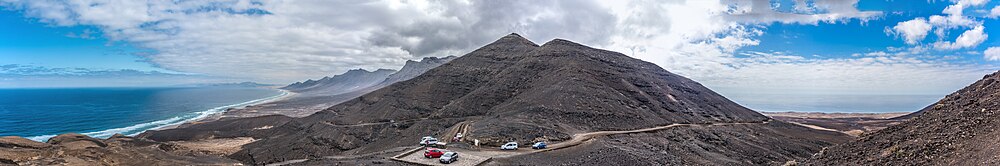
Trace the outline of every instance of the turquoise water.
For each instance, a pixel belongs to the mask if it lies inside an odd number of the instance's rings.
[[[273,89],[253,88],[76,88],[74,89],[0,89],[0,136],[21,136],[38,141],[44,141],[55,135],[70,132],[80,133],[96,137],[106,138],[116,133],[131,135],[139,134],[143,131],[182,123],[223,111],[228,108],[241,106],[277,97],[285,93]]]

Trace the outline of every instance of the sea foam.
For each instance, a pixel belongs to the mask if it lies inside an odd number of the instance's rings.
[[[199,120],[205,118],[214,114],[221,113],[230,108],[240,107],[250,105],[283,97],[290,94],[286,91],[281,91],[281,94],[264,98],[223,106],[217,107],[203,111],[191,113],[191,114],[183,116],[178,116],[166,119],[143,123],[125,127],[108,129],[100,131],[81,133],[82,134],[97,138],[107,138],[113,136],[114,134],[121,133],[130,136],[134,136],[146,131],[159,129],[170,126],[174,126],[193,121]],[[57,135],[41,135],[39,136],[31,136],[26,138],[34,141],[45,142],[50,138]]]

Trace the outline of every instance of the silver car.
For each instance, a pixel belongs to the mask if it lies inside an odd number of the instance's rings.
[[[456,152],[446,152],[439,158],[440,163],[449,164],[458,161],[458,153]]]

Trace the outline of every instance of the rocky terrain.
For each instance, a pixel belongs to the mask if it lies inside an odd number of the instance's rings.
[[[688,127],[671,130],[663,130],[655,132],[621,135],[611,135],[574,147],[563,150],[532,154],[513,158],[498,159],[486,165],[781,165],[789,159],[795,159],[810,156],[824,147],[816,144],[826,145],[830,143],[843,142],[843,135],[835,132],[819,132],[791,124],[777,122],[764,125],[742,125],[699,127]]]
[[[996,165],[1000,164],[1000,130],[996,129],[1000,121],[1000,71],[986,76],[982,79],[960,90],[949,95],[926,109],[918,112],[909,120],[872,133],[863,135],[854,141],[828,148],[810,159],[801,163],[805,165]]]
[[[32,141],[24,138],[12,136],[0,137],[0,165],[10,164],[23,165],[242,165],[238,161],[221,157],[216,154],[209,154],[199,150],[193,150],[185,146],[169,143],[164,143],[118,135],[105,139],[92,138],[84,135],[71,133],[59,135],[50,139],[45,143]]]
[[[623,148],[635,155],[656,154],[663,156],[684,156],[644,163],[767,164],[805,158],[822,148],[849,139],[847,135],[835,132],[816,130],[776,121],[739,105],[691,80],[664,70],[658,66],[614,52],[592,48],[561,39],[538,45],[514,33],[411,79],[392,84],[303,118],[293,118],[273,124],[249,119],[235,119],[193,125],[183,128],[145,133],[139,137],[162,141],[212,138],[251,137],[258,140],[227,157],[254,164],[274,163],[300,159],[325,159],[306,162],[319,165],[344,162],[343,156],[379,156],[413,144],[423,136],[443,135],[454,126],[468,126],[467,142],[477,138],[486,146],[495,146],[507,141],[529,142],[534,141],[564,142],[574,134],[594,131],[639,129],[674,124],[702,124],[747,123],[743,126],[724,126],[716,128],[692,128],[636,134],[613,135],[594,139],[605,144],[584,143],[592,149]],[[579,160],[627,160],[632,158],[621,154],[587,155],[546,160],[557,163]],[[494,164],[505,165],[525,162],[521,160],[498,161]],[[684,134],[670,139],[662,137],[674,134]],[[628,143],[634,141],[647,142],[642,144]],[[371,162],[390,162],[385,159]],[[670,147],[687,149],[677,150]]]
[[[845,133],[854,136],[858,136],[862,134],[879,130],[889,126],[898,124],[908,119],[907,116],[913,113],[902,112],[892,113],[827,113],[805,112],[763,112],[763,114],[775,119],[783,121],[797,124],[817,129],[837,131]]]

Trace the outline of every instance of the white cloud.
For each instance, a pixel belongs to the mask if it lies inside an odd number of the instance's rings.
[[[737,49],[760,44],[756,37],[765,33],[761,30],[771,24],[794,24],[817,25],[824,23],[863,22],[880,17],[880,11],[861,11],[856,8],[858,0],[798,1],[793,12],[776,11],[767,0],[745,1],[732,0],[622,1],[421,1],[417,0],[345,1],[309,0],[291,1],[269,0],[169,1],[49,0],[0,0],[4,6],[22,11],[30,17],[59,26],[89,25],[98,26],[107,37],[155,50],[156,54],[144,55],[148,60],[158,66],[176,71],[248,78],[263,82],[289,82],[330,75],[354,68],[398,68],[405,60],[429,56],[460,55],[508,33],[517,32],[536,42],[543,42],[555,38],[563,38],[624,53],[657,64],[666,69],[703,82],[712,87],[736,87],[746,91],[776,87],[795,87],[806,90],[815,85],[821,88],[855,88],[864,84],[886,88],[878,91],[899,91],[891,85],[911,81],[912,85],[932,89],[942,88],[920,82],[942,80],[965,80],[969,69],[951,66],[944,62],[915,61],[897,57],[903,51],[887,53],[883,56],[822,60],[815,60],[793,55],[766,55],[770,52],[736,56]],[[939,74],[948,72],[961,73],[939,79],[929,79],[928,73]],[[926,48],[919,46],[909,49],[920,53]],[[857,78],[872,78],[878,76],[878,81],[865,81]],[[942,16],[940,24],[954,24]],[[891,73],[899,69],[906,72]]]
[[[983,54],[985,59],[992,61],[1000,61],[1000,47],[990,47],[984,51]]]
[[[983,22],[973,17],[966,16],[962,13],[966,8],[981,6],[988,2],[985,0],[955,0],[953,4],[946,7],[942,12],[943,15],[933,15],[928,17],[926,21],[921,16],[912,20],[900,22],[891,29],[886,28],[886,33],[901,36],[903,37],[905,43],[913,45],[917,44],[927,36],[927,31],[933,30],[934,34],[941,39],[948,38],[947,31],[955,29],[968,29],[956,38],[954,42],[941,40],[931,43],[932,47],[939,50],[952,50],[964,48],[973,48],[984,41],[988,36],[983,31]]]
[[[458,55],[489,42],[507,33],[519,32],[535,40],[548,40],[559,37],[590,44],[606,44],[613,29],[608,25],[617,22],[614,17],[591,2],[549,1],[475,1],[338,1],[316,0],[290,1],[266,0],[169,1],[49,0],[4,0],[3,6],[23,10],[27,16],[60,26],[88,25],[100,27],[103,34],[112,39],[130,42],[158,52],[143,56],[157,66],[176,71],[223,76],[235,76],[266,82],[288,82],[329,75],[355,68],[397,68],[407,60],[428,56]]]
[[[771,9],[772,3],[768,0],[754,0],[748,1],[734,0],[726,1],[732,3],[726,12],[731,14],[727,19],[733,20],[738,22],[761,23],[771,23],[775,22],[788,24],[792,23],[807,24],[811,24],[815,25],[821,22],[832,23],[841,22],[850,19],[859,19],[863,22],[883,14],[879,11],[861,11],[856,8],[857,0],[838,0],[816,1],[812,3],[805,1],[796,1],[794,5],[794,10],[805,13],[797,13],[781,12]],[[818,14],[817,11],[825,11]]]
[[[737,67],[729,70],[722,71],[717,77],[704,82],[708,86],[723,92],[730,91],[743,91],[747,89],[753,89],[760,93],[839,93],[856,94],[860,93],[883,94],[947,94],[970,83],[964,81],[973,81],[994,70],[985,67],[951,64],[937,60],[930,60],[882,52],[859,58],[810,59],[795,55],[789,55],[782,53],[766,53],[754,52],[749,58],[745,58],[732,64]]]
[[[987,39],[988,35],[984,31],[984,26],[981,25],[969,30],[964,32],[957,38],[955,42],[941,41],[933,43],[934,48],[944,50],[952,50],[962,48],[969,48],[974,47],[978,45]]]
[[[988,15],[989,18],[995,18],[993,19],[1000,17],[1000,6],[995,6],[995,7],[991,9]]]
[[[924,18],[918,18],[908,21],[900,22],[895,26],[891,29],[887,29],[887,33],[891,33],[897,35],[902,36],[907,44],[917,44],[925,38],[932,27]]]

